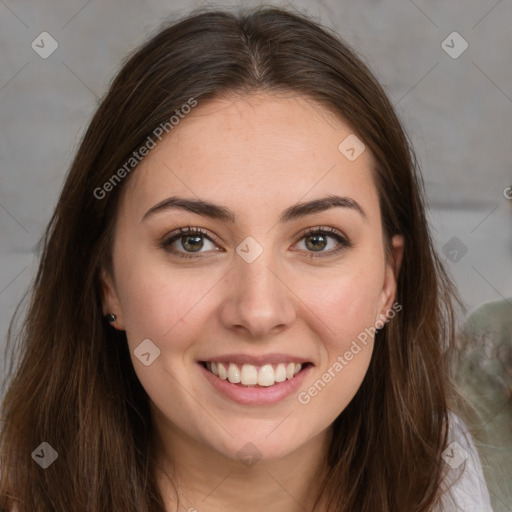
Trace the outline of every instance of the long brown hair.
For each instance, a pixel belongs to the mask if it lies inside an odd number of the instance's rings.
[[[434,251],[425,217],[422,184],[408,140],[388,98],[368,68],[340,38],[302,15],[275,8],[262,8],[237,14],[209,10],[197,12],[160,31],[127,60],[97,110],[80,145],[42,244],[41,258],[25,320],[17,336],[19,360],[11,376],[3,404],[3,423],[0,442],[1,469],[0,508],[6,512],[16,503],[19,511],[155,512],[165,510],[156,482],[148,397],[133,370],[124,334],[109,327],[102,316],[100,271],[111,266],[110,252],[118,201],[129,175],[103,194],[98,191],[158,127],[193,97],[198,104],[225,94],[261,91],[290,91],[309,98],[345,120],[371,152],[376,163],[372,172],[379,195],[386,243],[395,233],[404,235],[405,249],[396,298],[404,310],[380,331],[368,372],[355,397],[334,422],[334,434],[328,456],[328,471],[320,495],[329,502],[329,510],[348,512],[430,512],[439,498],[447,421],[447,386],[442,351],[453,341],[452,287]],[[58,460],[43,471],[30,455],[44,441],[58,452]]]

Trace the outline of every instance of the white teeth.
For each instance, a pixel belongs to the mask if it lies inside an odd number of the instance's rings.
[[[230,362],[228,370],[227,375],[228,380],[232,383],[239,383],[241,380],[240,370],[239,370],[237,365]]]
[[[223,363],[209,362],[205,364],[209,371],[223,380],[227,380],[234,384],[241,384],[247,386],[252,386],[256,385],[267,387],[293,378],[302,368],[302,364],[291,362],[287,364],[283,363],[279,363],[275,368],[272,364],[266,364],[260,367],[249,364],[243,364],[241,368],[235,363]]]
[[[224,380],[228,379],[227,378],[227,372],[223,364],[222,363],[218,363],[217,367],[218,369],[219,377]]]
[[[282,382],[286,380],[286,368],[284,364],[280,362],[277,366],[275,373],[274,378],[276,382]]]
[[[253,385],[257,384],[258,376],[258,372],[256,367],[245,363],[242,367],[241,376],[241,383],[244,385]]]
[[[273,366],[269,364],[261,367],[258,373],[258,379],[257,381],[260,386],[270,386],[275,383],[274,372]]]

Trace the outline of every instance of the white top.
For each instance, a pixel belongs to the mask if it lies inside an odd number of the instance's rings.
[[[455,481],[449,491],[443,495],[443,508],[437,508],[435,512],[493,512],[488,491],[477,450],[464,422],[456,414],[449,412],[450,426],[448,434],[448,445],[443,454],[443,458],[447,466],[447,472],[443,486],[443,490]]]

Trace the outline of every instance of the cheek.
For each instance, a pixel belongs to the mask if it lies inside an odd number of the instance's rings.
[[[321,321],[317,325],[322,325],[321,344],[322,360],[317,374],[301,391],[298,397],[299,403],[307,407],[312,417],[322,418],[327,423],[334,420],[346,407],[357,392],[367,372],[373,350],[375,323],[378,318],[378,300],[382,285],[381,267],[375,263],[372,270],[365,266],[353,266],[346,273],[339,272],[330,279],[317,280],[316,292],[310,291],[305,301],[310,309]]]
[[[205,309],[209,306],[208,293],[212,286],[211,280],[195,276],[193,271],[178,271],[165,264],[141,258],[137,264],[132,263],[119,265],[119,282],[124,277],[119,292],[130,354],[135,371],[142,385],[158,408],[177,424],[188,418],[186,414],[181,418],[185,411],[193,411],[197,404],[188,393],[183,393],[181,388],[193,389],[187,371],[191,359],[189,355],[194,348],[194,341],[201,337],[201,329],[204,324]],[[147,367],[136,355],[143,353],[138,347],[148,338],[158,349],[149,344],[149,349],[144,349],[144,353],[150,351],[151,362]],[[153,361],[153,353],[158,354]]]
[[[361,265],[347,265],[344,269],[329,276],[318,274],[318,279],[309,279],[303,285],[301,294],[311,310],[322,320],[325,327],[325,341],[330,350],[344,350],[346,343],[368,328],[373,327],[378,317],[378,308],[383,282],[383,266],[374,262],[373,266]]]
[[[185,325],[189,336],[193,336],[194,323],[187,321],[190,316],[200,315],[207,302],[207,296],[212,283],[199,275],[195,276],[193,270],[185,271],[178,271],[164,262],[159,262],[149,258],[132,258],[132,261],[124,261],[119,263],[119,296],[123,312],[124,325],[131,349],[148,337],[163,350],[177,352],[183,351],[186,342],[179,341]]]

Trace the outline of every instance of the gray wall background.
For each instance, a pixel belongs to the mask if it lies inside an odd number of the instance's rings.
[[[429,200],[431,225],[436,242],[469,310],[484,302],[512,297],[512,201],[503,193],[512,183],[512,0],[455,0],[440,2],[421,0],[306,0],[270,3],[284,6],[291,5],[313,16],[335,30],[356,47],[387,90],[412,139],[420,161]],[[9,320],[33,276],[38,260],[33,250],[49,220],[73,154],[95,108],[124,57],[170,16],[178,16],[209,2],[149,0],[114,0],[107,3],[96,0],[0,0],[0,133],[0,234],[1,238],[0,293],[0,348],[2,355]],[[45,60],[30,46],[33,41],[40,44],[40,33],[47,32],[59,43],[56,51]],[[452,57],[462,49],[463,40],[447,36],[456,30],[469,46],[457,59]],[[261,2],[219,2],[216,6],[257,5]]]

